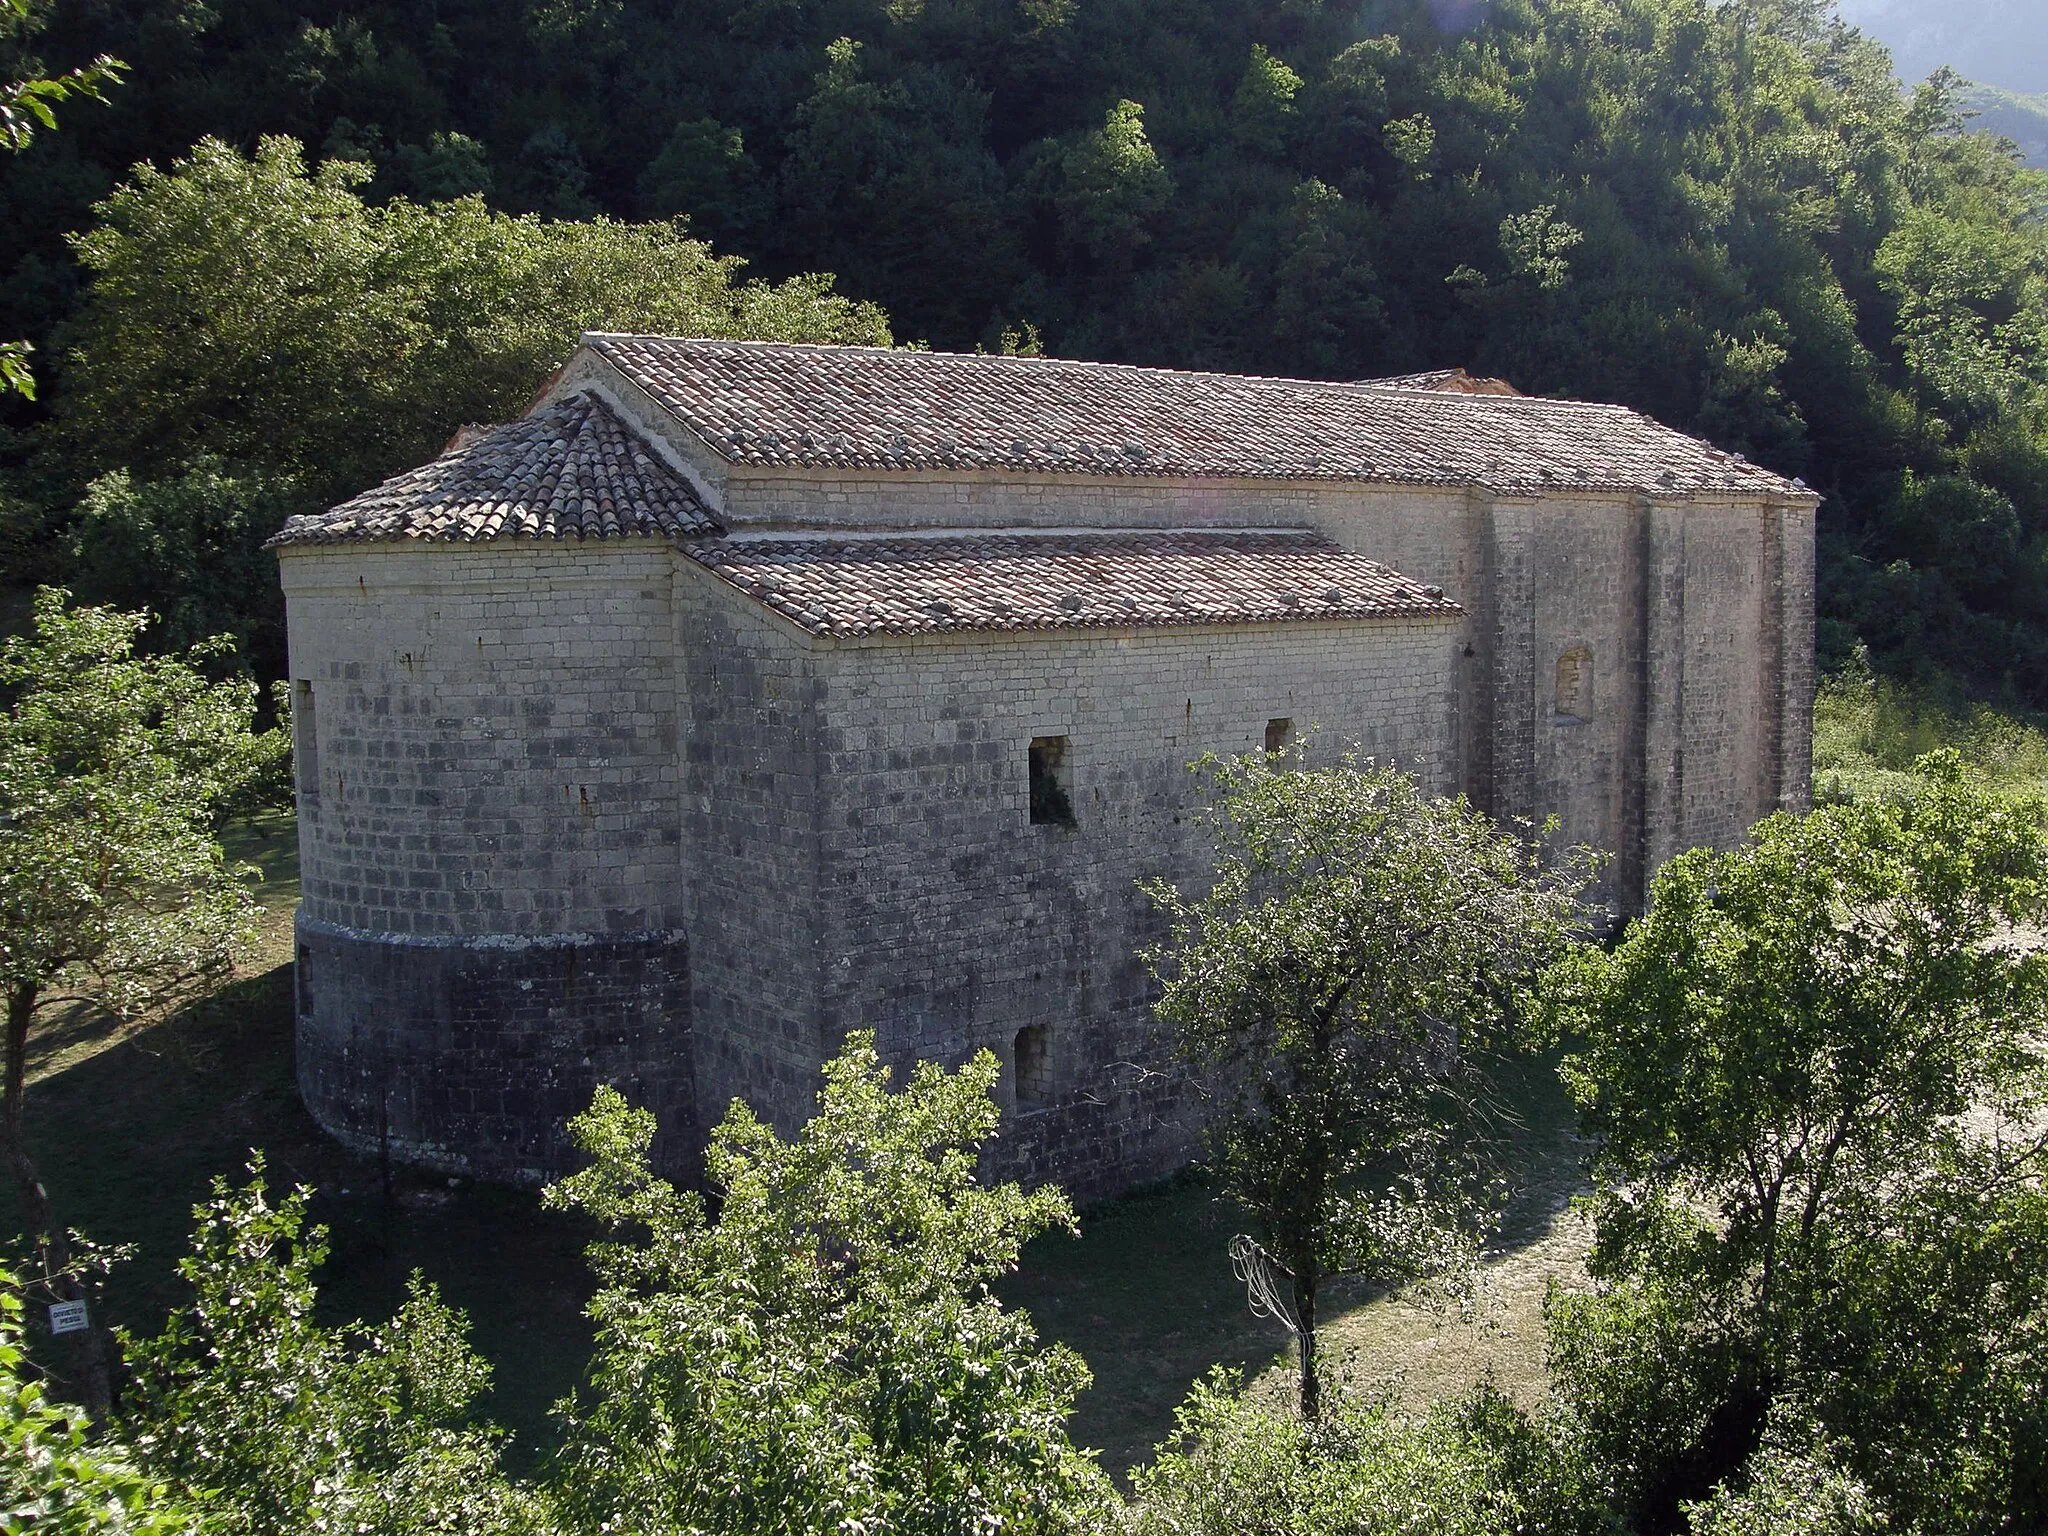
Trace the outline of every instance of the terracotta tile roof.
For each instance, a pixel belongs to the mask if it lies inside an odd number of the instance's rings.
[[[734,465],[910,471],[950,469],[1161,477],[1227,477],[1477,485],[1513,491],[1589,488],[1675,494],[1805,494],[1791,482],[1624,408],[1541,399],[1161,370],[1076,361],[812,345],[591,334],[584,341]]]
[[[595,539],[716,532],[717,526],[687,483],[603,403],[585,393],[563,398],[520,420],[488,430],[462,429],[442,456],[323,513],[290,519],[269,546],[366,540],[478,541],[506,537]]]
[[[751,535],[686,546],[690,556],[717,576],[814,633],[837,636],[1209,624],[1254,624],[1458,615],[1462,610],[1442,593],[1342,548],[1320,533],[1285,530],[1220,531],[988,533],[962,530],[922,536]]]

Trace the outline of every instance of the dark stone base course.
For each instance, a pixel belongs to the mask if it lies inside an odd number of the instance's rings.
[[[587,1108],[598,1083],[610,1084],[659,1118],[655,1163],[667,1176],[688,1180],[696,1171],[701,1138],[696,1119],[687,944],[679,932],[439,940],[366,933],[302,917],[298,921],[297,1051],[300,1092],[321,1127],[358,1152],[454,1174],[532,1186],[574,1168],[579,1160],[565,1133],[567,1119]]]

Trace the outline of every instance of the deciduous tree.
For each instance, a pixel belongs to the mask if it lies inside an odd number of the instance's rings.
[[[50,130],[56,127],[55,105],[78,95],[104,101],[106,87],[117,82],[127,66],[120,61],[103,55],[88,64],[55,76],[33,75],[0,84],[0,148],[17,152],[27,147],[39,129]],[[35,385],[27,360],[31,350],[27,341],[0,342],[0,396],[10,391],[34,399]],[[35,13],[32,0],[0,0],[0,35],[27,30]]]
[[[1028,1319],[1003,1307],[989,1289],[1034,1234],[1073,1223],[1060,1191],[976,1182],[976,1151],[997,1127],[995,1058],[983,1051],[954,1074],[922,1061],[893,1093],[869,1035],[859,1033],[825,1070],[815,1119],[788,1141],[736,1101],[710,1141],[705,1173],[718,1213],[649,1172],[653,1119],[606,1088],[571,1128],[593,1165],[550,1189],[549,1205],[589,1212],[617,1235],[590,1250],[602,1287],[591,1308],[600,1336],[589,1384],[569,1408],[562,1483],[570,1511],[590,1530],[804,1534],[825,1529],[953,1536],[996,1530],[1045,1533],[1084,1529],[1109,1493],[1093,1462],[1068,1442],[1064,1421],[1089,1374],[1070,1349],[1039,1346]]]
[[[64,591],[45,588],[36,597],[31,635],[10,637],[0,649],[0,685],[13,699],[0,724],[0,981],[6,1001],[4,1083],[0,1083],[0,1134],[40,1258],[39,1284],[61,1300],[81,1299],[80,1278],[27,1144],[23,1118],[30,1034],[46,1007],[75,996],[125,1015],[166,1004],[225,975],[257,917],[244,869],[228,862],[215,835],[215,815],[283,745],[254,735],[255,686],[246,680],[211,681],[206,670],[227,643],[203,644],[180,656],[138,657],[133,653],[147,616],[103,608],[70,608]],[[83,1335],[81,1392],[95,1413],[105,1413],[111,1395],[106,1334],[96,1321]]]
[[[1452,1273],[1468,1256],[1483,1213],[1478,1162],[1486,1061],[1514,1047],[1516,996],[1534,969],[1572,941],[1585,920],[1576,898],[1590,875],[1587,855],[1546,861],[1535,847],[1460,801],[1433,798],[1407,773],[1354,756],[1322,768],[1295,753],[1211,760],[1217,868],[1206,886],[1147,885],[1169,922],[1169,936],[1143,956],[1164,988],[1156,1009],[1211,1096],[1211,1144],[1224,1185],[1254,1216],[1259,1231],[1233,1250],[1259,1305],[1289,1324],[1298,1342],[1300,1409],[1318,1413],[1317,1305],[1326,1280],[1350,1272],[1397,1283]]]
[[[2042,806],[1996,800],[1972,788],[1952,753],[1922,760],[1920,790],[1907,802],[1862,802],[1765,820],[1740,849],[1683,853],[1656,877],[1649,911],[1614,950],[1572,954],[1544,982],[1553,1019],[1584,1041],[1564,1067],[1596,1152],[1599,1297],[1561,1304],[1554,1353],[1562,1387],[1607,1446],[1641,1515],[1652,1527],[1738,1469],[1781,1401],[1808,1408],[1854,1472],[1904,1518],[1972,1531],[1999,1510],[2048,1515],[2039,1468],[2048,1437],[2039,1318],[2048,1302],[2048,1055],[2040,1032],[2048,1007],[2048,956],[2015,934],[2048,915],[2048,843]]]
[[[163,1332],[134,1350],[135,1381],[123,1403],[122,1423],[144,1468],[208,1513],[207,1530],[252,1536],[343,1531],[368,1536],[542,1536],[554,1525],[546,1501],[501,1471],[502,1431],[472,1421],[472,1408],[489,1383],[491,1369],[467,1345],[467,1321],[415,1273],[404,1305],[382,1326],[331,1327],[317,1319],[315,1273],[328,1256],[325,1231],[306,1224],[306,1190],[271,1201],[260,1155],[242,1189],[216,1178],[210,1200],[196,1208],[192,1251],[179,1267],[193,1299],[173,1312]]]
[[[475,196],[441,204],[367,203],[360,193],[373,172],[358,162],[332,159],[310,170],[296,141],[270,137],[250,156],[210,139],[164,171],[145,165],[96,210],[100,222],[76,244],[93,278],[69,367],[63,413],[87,460],[149,477],[182,471],[201,454],[302,479],[310,498],[345,495],[432,454],[460,423],[513,417],[588,328],[887,344],[882,313],[835,295],[830,276],[800,276],[778,285],[739,282],[736,260],[718,257],[676,223],[561,222],[493,213]]]
[[[82,1411],[49,1400],[45,1382],[30,1364],[25,1346],[24,1307],[14,1270],[0,1264],[0,1512],[0,1518],[11,1531],[45,1533],[49,1536],[178,1536],[201,1528],[196,1511],[165,1484],[139,1471],[124,1446],[93,1435],[91,1425]]]

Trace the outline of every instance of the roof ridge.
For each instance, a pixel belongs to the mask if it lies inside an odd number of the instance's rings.
[[[1146,538],[1235,537],[1250,535],[1336,543],[1323,529],[1302,526],[1158,527],[1139,525],[1051,527],[963,525],[936,529],[856,529],[806,528],[738,531],[722,536],[719,542],[727,546],[748,546],[779,543],[797,544],[976,539]]]

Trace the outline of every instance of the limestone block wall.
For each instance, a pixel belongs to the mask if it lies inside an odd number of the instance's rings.
[[[820,653],[815,709],[822,747],[817,785],[819,1048],[829,1053],[849,1029],[875,1028],[886,1056],[903,1066],[922,1056],[954,1064],[984,1046],[1005,1062],[1006,1123],[992,1162],[1000,1172],[1057,1180],[1086,1198],[1174,1169],[1192,1149],[1192,1131],[1150,1019],[1151,985],[1134,952],[1161,930],[1139,878],[1201,879],[1214,845],[1191,820],[1199,789],[1186,764],[1207,752],[1239,752],[1263,746],[1269,721],[1318,726],[1322,752],[1353,744],[1414,769],[1439,790],[1451,787],[1457,757],[1455,691],[1456,621],[936,637],[838,646]],[[1076,825],[1032,824],[1028,760],[1033,739],[1065,737],[1063,771]],[[1029,1030],[1032,1081],[1019,1104],[1019,1032]]]
[[[1642,561],[1638,508],[1628,501],[1526,501],[1498,508],[1495,519],[1503,540],[1496,605],[1496,681],[1502,701],[1514,700],[1516,749],[1499,751],[1500,796],[1535,822],[1558,817],[1557,842],[1598,846],[1615,855],[1594,895],[1625,909],[1634,906],[1640,798],[1631,791],[1640,778]]]
[[[657,1158],[672,1172],[687,1174],[694,1166],[697,1136],[687,946],[673,933],[460,939],[372,933],[330,925],[301,915],[297,928],[298,1073],[302,1096],[322,1127],[356,1150],[443,1171],[531,1185],[576,1165],[565,1122],[588,1106],[597,1083],[612,1085],[658,1116]]]
[[[853,1028],[873,1027],[898,1063],[992,1047],[1017,1073],[1020,1031],[1035,1031],[1029,1085],[997,1153],[1002,1168],[1099,1195],[1175,1165],[1190,1141],[1169,1077],[1139,1071],[1155,1050],[1137,947],[1154,933],[1139,876],[1196,877],[1208,850],[1191,826],[1190,758],[1258,746],[1271,719],[1397,759],[1501,816],[1560,817],[1563,837],[1615,853],[1602,897],[1631,910],[1659,862],[1693,843],[1728,844],[1769,810],[1807,804],[1812,697],[1812,508],[1564,493],[1524,499],[1455,489],[1055,477],[706,474],[735,526],[1310,526],[1453,597],[1464,615],[1438,621],[820,641],[744,598],[660,542],[298,545],[283,553],[301,764],[300,1069],[314,1115],[351,1144],[461,1171],[529,1180],[563,1164],[560,1121],[611,1080],[662,1114],[669,1167],[686,1174],[702,1133],[738,1095],[789,1129],[808,1116],[819,1064]],[[1030,823],[1028,746],[1064,737],[1075,828]]]
[[[1592,844],[1613,856],[1594,895],[1623,912],[1639,909],[1655,868],[1687,846],[1731,846],[1771,810],[1808,804],[1813,700],[1811,506],[1583,496],[1489,499],[1481,509],[1486,541],[1477,585],[1468,784],[1476,802],[1503,817],[1559,818],[1559,842]]]
[[[288,549],[280,561],[288,603],[300,788],[299,1056],[302,1091],[316,1119],[347,1142],[462,1171],[526,1179],[561,1165],[560,1118],[585,1104],[596,1081],[628,1075],[671,1122],[674,1147],[695,1141],[678,821],[679,768],[669,549],[650,543],[582,547],[507,541],[475,546],[357,545]]]
[[[824,659],[800,633],[686,560],[675,571],[683,782],[680,804],[692,949],[692,1014],[697,1023],[700,1117],[705,1128],[717,1123],[736,1096],[790,1131],[810,1116],[822,1060],[818,961],[819,671]]]
[[[646,930],[677,926],[675,805],[679,782],[670,606],[672,551],[656,543],[562,546],[506,541],[467,547],[356,545],[288,551],[280,562],[287,595],[294,698],[316,721],[312,775],[301,784],[302,889],[309,916],[366,930],[440,935]]]

